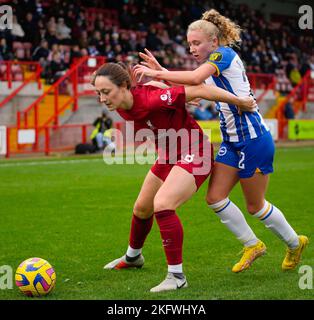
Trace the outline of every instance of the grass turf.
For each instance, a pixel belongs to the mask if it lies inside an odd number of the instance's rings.
[[[188,278],[189,288],[169,293],[151,294],[148,290],[165,278],[167,268],[158,229],[155,222],[143,251],[146,261],[145,266],[139,270],[108,271],[103,269],[104,264],[124,254],[127,247],[132,209],[142,182],[150,166],[146,165],[105,165],[102,160],[94,157],[78,157],[69,159],[0,161],[0,214],[1,218],[0,235],[0,265],[10,265],[15,270],[21,261],[31,257],[41,257],[49,261],[56,269],[57,281],[55,290],[43,299],[232,299],[313,299],[313,290],[301,290],[298,285],[300,277],[298,270],[282,273],[281,263],[285,253],[285,245],[260,222],[246,214],[247,220],[257,235],[267,244],[268,254],[257,260],[249,270],[240,274],[234,274],[230,271],[234,263],[241,257],[236,255],[242,248],[240,244],[207,207],[204,201],[207,183],[203,185],[197,194],[177,211],[184,226],[184,270]],[[311,236],[314,230],[311,192],[314,188],[314,148],[309,148],[277,149],[274,173],[268,190],[267,199],[281,209],[290,223],[298,233]],[[28,299],[14,286],[14,290],[0,290],[0,299]],[[244,212],[245,208],[241,189],[237,186],[230,197]],[[314,266],[314,254],[311,243],[304,254],[301,264]]]

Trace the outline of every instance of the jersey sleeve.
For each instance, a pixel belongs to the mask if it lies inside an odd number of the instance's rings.
[[[207,61],[207,62],[215,67],[216,71],[215,75],[213,76],[219,76],[221,73],[223,71],[229,67],[231,63],[235,56],[235,52],[232,49],[228,48],[221,47],[212,53],[210,55]]]
[[[180,86],[163,89],[147,86],[150,87],[147,96],[147,100],[149,109],[157,110],[158,109],[172,109],[185,108],[186,99],[184,86]]]

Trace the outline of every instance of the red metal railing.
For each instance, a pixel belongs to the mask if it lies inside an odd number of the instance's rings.
[[[256,93],[257,89],[261,89],[262,93],[258,96],[256,98],[258,104],[265,96],[268,92],[270,90],[275,90],[276,82],[276,76],[273,74],[253,73],[249,73],[247,74],[250,84],[251,88],[254,93]]]
[[[279,138],[284,138],[284,130],[288,122],[287,118],[285,116],[285,107],[289,100],[292,99],[295,103],[296,101],[300,102],[299,107],[294,109],[295,114],[301,110],[306,112],[306,106],[308,99],[308,95],[309,83],[312,79],[311,78],[311,70],[309,70],[304,76],[301,80],[285,98],[280,103],[277,109],[276,113],[276,117],[278,120],[279,134]]]
[[[41,85],[40,76],[42,69],[39,63],[29,63],[30,66],[34,66],[35,70],[32,74],[31,76],[26,79],[25,80],[25,76],[23,76],[23,83],[19,86],[12,92],[2,101],[0,103],[0,108],[2,107],[10,101],[24,88],[30,83],[34,81],[35,80],[36,81],[38,85],[38,89],[40,90],[42,86]],[[9,75],[8,87],[11,88],[12,86],[12,80],[10,76]],[[7,71],[10,67],[12,61],[3,61],[8,65],[7,67]],[[18,63],[20,62],[15,62]]]
[[[59,114],[63,112],[72,102],[73,106],[73,111],[76,111],[78,107],[78,93],[77,89],[78,83],[78,73],[77,71],[80,66],[88,60],[88,57],[83,57],[72,65],[71,69],[69,70],[61,77],[41,96],[36,100],[28,107],[23,111],[17,111],[17,127],[21,129],[21,121],[24,121],[23,128],[33,127],[38,128],[40,125],[43,126],[47,125],[53,121],[55,125],[58,125],[59,118]],[[40,104],[44,99],[48,95],[54,95],[54,112],[43,124],[39,124],[39,120]],[[70,78],[72,85],[72,94],[68,95],[68,99],[60,105],[58,97],[59,95],[59,85]],[[29,116],[31,112],[34,112],[33,123],[30,123]]]
[[[77,143],[85,143],[89,140],[89,135],[94,128],[92,124],[69,124],[67,125],[54,125],[35,128],[27,128],[35,130],[35,142],[28,144],[18,144],[18,132],[19,128],[15,127],[7,127],[7,136],[6,134],[7,149],[6,158],[9,158],[11,155],[22,154],[43,153],[48,156],[52,152],[58,152],[74,150]],[[44,132],[44,134],[40,136],[40,132]]]
[[[25,79],[25,73],[29,67],[29,71],[34,72],[36,75],[35,79],[38,84],[38,88],[41,89],[40,74],[41,68],[40,64],[36,62],[24,61],[0,61],[0,78],[2,81],[6,81],[9,89],[11,89],[13,81],[16,79],[15,76],[18,73],[23,78],[17,78],[17,80],[24,81],[26,81],[30,79]],[[4,71],[1,72],[1,70],[4,65]]]
[[[94,90],[90,84],[90,77],[93,72],[100,66],[106,62],[106,58],[102,56],[97,56],[93,57],[88,57],[88,58],[85,63],[81,65],[78,69],[78,78],[77,76],[78,82],[78,93],[77,91],[78,96],[88,95],[95,94]]]

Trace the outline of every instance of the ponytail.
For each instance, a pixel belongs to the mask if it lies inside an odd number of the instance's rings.
[[[225,46],[233,46],[233,45],[237,46],[241,41],[241,28],[235,23],[228,18],[222,15],[214,9],[212,9],[205,12],[202,16],[202,20],[205,20],[213,24],[217,28],[217,32],[216,36],[218,37],[220,45]]]

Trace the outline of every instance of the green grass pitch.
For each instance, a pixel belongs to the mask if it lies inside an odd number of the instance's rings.
[[[184,268],[190,288],[168,293],[152,294],[148,290],[165,278],[167,267],[156,222],[146,242],[143,252],[146,262],[141,270],[103,271],[103,265],[123,254],[127,248],[132,208],[145,175],[149,169],[150,165],[105,165],[100,156],[39,160],[0,160],[0,265],[10,265],[15,270],[21,261],[31,257],[40,257],[49,261],[56,270],[57,278],[56,289],[44,299],[206,299],[314,299],[313,290],[301,290],[298,285],[301,276],[297,271],[281,272],[281,263],[285,253],[285,245],[260,222],[245,213],[247,220],[259,238],[266,243],[268,251],[266,255],[258,259],[249,270],[240,274],[234,274],[230,271],[234,263],[241,257],[237,255],[242,248],[240,244],[207,207],[204,200],[207,186],[207,181],[195,196],[178,210],[184,229]],[[313,205],[314,175],[314,148],[278,148],[275,160],[275,172],[271,177],[267,199],[280,208],[297,232],[311,237],[314,231]],[[28,299],[15,287],[11,290],[0,290],[0,300],[11,299]],[[313,242],[304,253],[301,264],[314,267]],[[230,197],[244,211],[244,200],[238,185]]]

